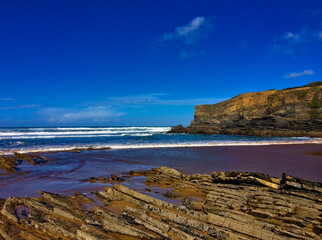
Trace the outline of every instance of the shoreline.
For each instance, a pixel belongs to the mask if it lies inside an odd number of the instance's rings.
[[[181,144],[183,143],[175,144],[144,144],[138,145],[140,144],[130,145],[118,145],[98,146],[92,145],[86,146],[64,147],[42,148],[19,149],[7,150],[0,150],[0,156],[7,156],[13,155],[16,153],[50,153],[69,152],[73,152],[77,153],[78,152],[92,150],[90,151],[101,150],[108,150],[131,149],[138,149],[161,148],[192,148],[201,147],[199,148],[208,147],[235,147],[242,146],[240,147],[255,146],[262,146],[285,145],[293,145],[316,144],[322,144],[322,140],[318,140],[302,141],[264,141],[244,142],[246,141],[240,142],[214,143],[191,143]]]
[[[0,197],[21,196],[35,196],[40,188],[46,191],[61,193],[71,193],[75,191],[86,191],[90,189],[102,188],[103,183],[91,183],[85,180],[91,177],[97,178],[102,177],[107,178],[113,174],[121,174],[132,170],[137,171],[149,169],[161,166],[167,166],[177,169],[185,174],[209,174],[213,171],[225,171],[258,172],[280,178],[284,172],[291,175],[317,182],[322,182],[321,169],[322,169],[321,144],[291,144],[289,145],[238,146],[199,147],[183,148],[160,148],[138,149],[115,149],[73,152],[65,152],[17,155],[16,164],[12,165],[17,171],[7,172],[1,168],[0,173],[0,186],[2,190]]]
[[[81,240],[118,239],[178,239],[182,240],[207,239],[287,239],[291,238],[304,239],[319,239],[322,235],[322,229],[320,225],[322,207],[321,144],[281,144],[275,145],[158,148],[88,150],[77,151],[18,154],[2,157],[0,159],[12,159],[14,171],[0,174],[0,239],[77,239]],[[311,181],[303,179],[305,175],[309,176]],[[316,177],[319,181],[311,182]]]

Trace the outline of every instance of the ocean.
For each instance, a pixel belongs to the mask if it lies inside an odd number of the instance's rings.
[[[65,194],[71,194],[75,191],[85,192],[103,189],[106,184],[102,183],[91,183],[85,180],[91,177],[108,176],[112,174],[122,174],[129,171],[139,171],[161,166],[172,167],[188,174],[197,173],[204,173],[209,174],[213,171],[250,171],[266,173],[278,177],[284,172],[315,181],[322,181],[320,172],[322,164],[321,156],[317,155],[321,150],[322,139],[303,137],[298,138],[260,137],[213,135],[167,134],[170,127],[52,127],[48,128],[0,128],[0,155],[10,155],[15,152],[26,153],[41,152],[37,154],[47,157],[50,161],[45,164],[32,164],[27,161],[21,161],[17,167],[17,172],[7,173],[4,169],[0,169],[0,198],[6,198],[12,196],[37,196],[39,190]],[[140,182],[131,182],[131,187],[137,186],[144,186],[144,179]],[[79,149],[83,151],[67,151]]]
[[[0,155],[6,155],[15,152],[25,153],[30,152],[38,152],[61,151],[80,149],[103,149],[107,148],[118,149],[149,148],[193,147],[212,146],[225,146],[258,145],[289,144],[314,143],[322,143],[322,138],[298,137],[260,137],[238,136],[216,135],[202,135],[180,134],[167,134],[171,127],[150,127],[145,127],[54,127],[40,128],[36,127],[28,128],[0,128]]]

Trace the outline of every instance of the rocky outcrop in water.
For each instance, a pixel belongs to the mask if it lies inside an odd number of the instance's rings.
[[[0,199],[0,239],[12,240],[21,239],[77,239],[81,240],[120,239],[225,239],[321,239],[322,230],[321,225],[322,204],[320,183],[314,183],[284,174],[282,179],[275,178],[265,174],[233,172],[215,172],[210,175],[198,174],[186,175],[174,169],[163,167],[150,170],[130,173],[131,177],[140,176],[146,177],[146,193],[139,192],[123,185],[116,184],[112,187],[107,187],[102,191],[85,195],[78,193],[72,196],[66,196],[40,191],[41,197]],[[169,198],[161,199],[161,191],[166,191]],[[179,203],[174,205],[172,197]]]
[[[179,125],[173,128],[170,133],[212,134],[244,135],[259,136],[301,136],[322,137],[322,82],[315,82],[302,87],[279,90],[271,90],[267,91],[242,94],[226,101],[211,105],[199,105],[195,107],[194,119],[189,127],[183,127]]]
[[[41,165],[45,164],[51,160],[47,157],[43,155],[34,154],[20,153],[15,153],[14,156],[0,156],[0,168],[4,169],[5,170],[9,173],[11,172],[15,172],[19,170],[19,165],[24,161],[30,164],[35,165]]]

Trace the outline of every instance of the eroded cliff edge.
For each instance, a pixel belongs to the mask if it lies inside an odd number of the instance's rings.
[[[291,88],[280,90],[273,90],[241,94],[231,99],[216,104],[208,105],[196,105],[194,118],[190,126],[186,127],[179,125],[171,129],[170,133],[212,134],[244,135],[259,136],[299,136],[322,137],[322,81],[318,81],[301,87]]]

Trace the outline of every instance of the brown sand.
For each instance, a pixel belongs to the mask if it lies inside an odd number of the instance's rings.
[[[33,196],[37,195],[37,190],[41,190],[65,194],[73,193],[74,191],[83,192],[91,191],[103,188],[107,183],[90,183],[83,180],[92,177],[107,176],[114,173],[127,172],[131,170],[136,171],[161,166],[166,166],[174,168],[187,174],[200,173],[210,174],[213,171],[244,171],[265,173],[280,178],[283,172],[299,177],[314,181],[322,182],[322,159],[321,155],[322,149],[322,144],[301,144],[299,145],[291,144],[289,145],[245,146],[229,146],[181,148],[130,149],[114,150],[90,151],[83,151],[79,153],[75,153],[67,152],[47,154],[53,160],[41,166],[36,166],[25,164],[21,164],[19,172],[10,174],[0,173],[0,198],[6,198],[10,196]]]

